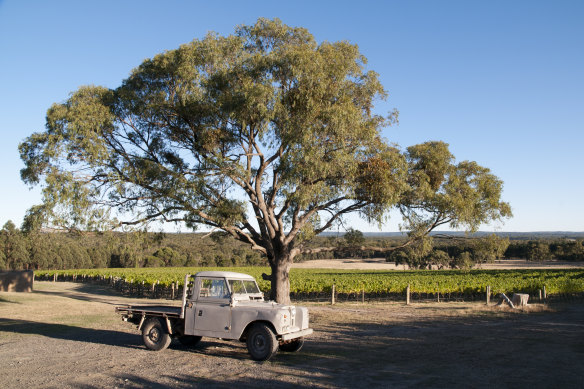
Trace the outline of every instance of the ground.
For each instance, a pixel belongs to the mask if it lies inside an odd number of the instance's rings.
[[[251,361],[244,344],[205,338],[195,349],[188,349],[174,341],[169,349],[159,352],[146,350],[134,325],[122,322],[114,310],[115,305],[136,302],[100,286],[62,282],[36,282],[34,293],[0,293],[0,388],[43,387],[108,388],[172,387],[176,388],[207,387],[334,387],[345,388],[368,387],[407,387],[452,388],[483,387],[584,388],[584,304],[546,306],[537,304],[518,310],[481,303],[420,303],[406,306],[402,303],[382,303],[326,305],[309,305],[313,335],[307,338],[304,348],[298,354],[279,353],[267,364]],[[169,303],[148,299],[147,303]]]

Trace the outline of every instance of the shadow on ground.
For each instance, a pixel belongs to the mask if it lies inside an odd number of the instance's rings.
[[[317,372],[319,376],[337,377],[335,386],[348,387],[380,386],[395,387],[411,386],[428,387],[544,387],[583,388],[584,384],[584,312],[583,306],[569,307],[561,312],[531,313],[509,313],[502,316],[497,314],[409,321],[392,323],[390,316],[386,324],[381,317],[379,323],[363,322],[359,323],[341,322],[325,327],[319,331],[327,342],[309,342],[305,350],[300,353],[281,358],[280,362],[292,367],[304,364],[308,371]]]
[[[143,348],[140,337],[123,332],[79,327],[70,325],[29,321],[18,319],[9,319],[0,317],[0,331],[22,334],[28,334],[39,335],[57,339],[85,342],[121,347],[138,348]]]

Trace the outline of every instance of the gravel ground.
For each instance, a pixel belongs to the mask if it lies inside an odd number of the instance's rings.
[[[239,387],[337,387],[341,388],[378,387],[480,388],[484,387],[535,388],[584,388],[584,306],[580,304],[560,306],[531,305],[524,309],[513,310],[505,307],[486,306],[482,303],[426,303],[407,306],[397,303],[310,305],[311,325],[316,332],[307,339],[304,349],[297,353],[280,353],[268,363],[251,361],[243,344],[205,338],[195,349],[187,349],[175,341],[167,351],[155,352],[146,350],[134,325],[122,322],[114,312],[115,304],[135,304],[136,300],[119,296],[104,287],[63,282],[36,282],[34,293],[0,293],[0,388],[112,388],[171,387],[176,388]],[[147,300],[148,304],[170,303],[166,301]]]

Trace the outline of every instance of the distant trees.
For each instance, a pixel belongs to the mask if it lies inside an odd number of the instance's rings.
[[[125,233],[98,233],[88,234],[30,231],[24,232],[16,227],[13,222],[8,221],[0,231],[0,270],[100,268],[111,267],[152,267],[175,266],[232,266],[267,265],[266,258],[253,251],[247,246],[229,237],[219,241],[208,238],[204,238],[202,234],[166,234],[141,231]]]
[[[111,267],[215,266],[267,266],[267,258],[227,235],[215,232],[209,236],[200,233],[178,234],[167,234],[142,231],[127,233],[105,233],[83,234],[55,232],[22,231],[9,220],[0,231],[0,270],[100,268]],[[477,238],[445,238],[441,236],[428,236],[414,244],[403,247],[404,238],[395,237],[370,237],[355,229],[341,236],[316,236],[313,243],[317,247],[325,245],[337,247],[334,251],[318,252],[303,256],[301,260],[324,258],[353,258],[357,255],[365,258],[386,257],[388,261],[418,269],[439,268],[469,269],[476,264],[492,262],[497,259],[512,258],[540,261],[554,259],[566,261],[584,261],[584,239],[547,239],[513,240],[494,235]],[[371,249],[359,250],[364,247],[398,247],[388,255],[388,251]]]
[[[2,249],[2,258],[0,258],[4,264],[5,267],[11,269],[22,269],[28,267],[28,260],[27,243],[19,229],[18,230],[12,221],[7,221],[0,232],[0,246]]]
[[[584,240],[580,239],[565,239],[557,240],[541,239],[533,240],[529,240],[513,241],[505,252],[505,258],[510,258],[526,259],[536,261],[541,261],[553,259],[568,261],[584,261]]]
[[[395,251],[388,257],[388,261],[398,264],[406,264],[411,268],[425,269],[426,268],[455,268],[466,269],[471,267],[475,264],[486,263],[492,262],[497,259],[502,259],[509,244],[509,239],[493,235],[481,238],[459,239],[457,243],[442,242],[435,244],[433,237],[428,237],[421,241],[419,244]]]

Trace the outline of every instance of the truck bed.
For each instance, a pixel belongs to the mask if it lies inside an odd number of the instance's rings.
[[[132,306],[128,305],[129,306],[119,306],[115,308],[116,312],[126,315],[148,315],[152,316],[173,317],[180,317],[181,313],[181,307],[175,306],[149,305]]]

